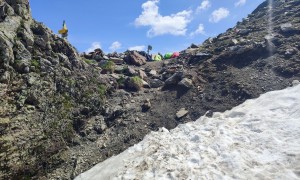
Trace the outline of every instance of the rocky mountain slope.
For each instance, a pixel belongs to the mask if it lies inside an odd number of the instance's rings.
[[[68,152],[69,147],[76,145],[76,131],[80,126],[81,119],[85,119],[88,114],[97,114],[102,111],[103,98],[108,88],[105,78],[100,77],[97,68],[90,68],[85,62],[81,60],[75,49],[65,40],[53,34],[53,32],[42,24],[32,19],[28,0],[6,0],[0,2],[0,90],[0,179],[19,179],[33,177],[41,177],[60,166],[68,159],[70,159]]]
[[[158,62],[148,62],[140,67],[123,64],[115,66],[112,72],[103,75],[104,66],[79,56],[75,49],[66,40],[59,37],[41,23],[34,21],[31,16],[28,0],[1,0],[0,6],[0,179],[56,179],[70,179],[94,165],[138,142],[150,131],[163,126],[169,129],[176,127],[180,123],[195,120],[205,113],[209,114],[214,111],[223,111],[267,91],[285,88],[300,79],[300,10],[300,0],[275,0],[273,6],[272,29],[269,25],[268,3],[264,2],[249,16],[232,28],[214,38],[210,38],[200,45],[185,50],[179,58]],[[137,78],[143,79],[144,88],[133,91],[130,82]]]

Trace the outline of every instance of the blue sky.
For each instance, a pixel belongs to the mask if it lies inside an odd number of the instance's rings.
[[[37,21],[42,22],[56,33],[61,28],[63,19],[65,20],[69,30],[68,40],[81,52],[87,51],[100,46],[102,50],[107,53],[115,51],[119,52],[123,52],[129,49],[142,49],[146,50],[147,45],[152,45],[153,49],[152,53],[160,52],[164,53],[184,50],[192,44],[190,43],[200,44],[206,39],[217,35],[236,25],[236,23],[246,17],[264,0],[165,0],[112,0],[108,1],[92,0],[87,1],[55,0],[48,1],[36,0],[30,0],[32,15]]]

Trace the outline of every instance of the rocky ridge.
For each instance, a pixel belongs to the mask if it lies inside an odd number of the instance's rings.
[[[142,139],[149,131],[164,127],[171,129],[181,123],[193,120],[204,114],[208,116],[215,111],[224,111],[250,98],[254,98],[267,91],[285,88],[300,79],[300,65],[299,60],[300,40],[299,1],[292,1],[274,0],[273,27],[271,35],[268,25],[268,5],[265,1],[249,16],[232,28],[214,38],[210,38],[200,45],[194,45],[182,52],[180,57],[159,62],[145,62],[144,58],[133,52],[124,56],[106,55],[100,50],[95,50],[94,54],[80,57],[74,48],[64,39],[60,38],[42,24],[35,21],[31,18],[28,0],[16,1],[6,0],[0,3],[0,48],[1,52],[0,71],[1,94],[0,103],[0,179],[21,179],[25,178],[40,179],[70,179],[99,162],[122,151]],[[137,57],[141,61],[134,62],[129,56]],[[114,61],[114,64],[107,64],[109,59]]]

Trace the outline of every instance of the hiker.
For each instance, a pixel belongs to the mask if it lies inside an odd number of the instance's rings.
[[[60,31],[59,29],[59,34],[61,34],[62,38],[67,38],[68,34],[68,29],[66,25],[65,20],[63,22],[63,27]]]

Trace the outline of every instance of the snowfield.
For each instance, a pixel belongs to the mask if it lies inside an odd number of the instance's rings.
[[[110,158],[103,162],[98,164],[91,169],[79,175],[76,180],[140,179],[273,179],[300,179],[300,85],[281,90],[271,92],[261,95],[258,99],[248,100],[242,104],[230,110],[223,113],[214,113],[213,117],[209,117],[203,116],[196,121],[180,125],[176,128],[170,131],[163,128],[158,132],[152,132],[144,138],[144,140],[116,156]]]

